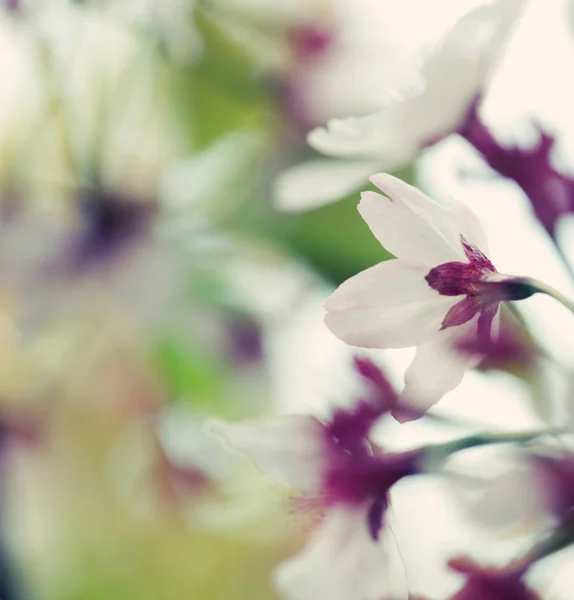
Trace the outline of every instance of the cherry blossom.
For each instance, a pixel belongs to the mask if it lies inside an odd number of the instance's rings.
[[[359,212],[382,245],[398,258],[377,264],[343,283],[325,303],[326,314],[325,323],[336,336],[348,344],[370,348],[398,348],[417,346],[415,358],[406,373],[403,397],[424,411],[460,383],[466,370],[480,359],[458,352],[454,345],[471,335],[487,341],[497,328],[500,301],[524,299],[536,291],[525,279],[500,275],[487,256],[488,248],[484,233],[476,217],[464,204],[455,203],[446,209],[415,188],[388,174],[377,174],[370,179],[388,198],[372,191],[362,192]]]

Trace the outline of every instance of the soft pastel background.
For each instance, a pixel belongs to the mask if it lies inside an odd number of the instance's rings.
[[[282,212],[274,201],[279,174],[314,154],[304,141],[308,130],[332,117],[365,114],[416,86],[417,65],[461,14],[480,1],[452,0],[3,0],[0,15],[0,421],[1,529],[0,598],[49,600],[274,599],[269,575],[276,564],[300,548],[305,533],[283,493],[239,457],[228,455],[204,431],[204,421],[214,417],[237,419],[286,412],[324,413],[330,405],[350,402],[356,383],[350,350],[325,330],[321,305],[337,284],[387,256],[356,212],[359,187],[338,203],[304,212]],[[531,0],[493,80],[485,114],[500,137],[529,143],[535,121],[560,134],[555,161],[564,169],[574,171],[574,46],[567,1]],[[454,135],[426,151],[398,175],[419,185],[440,201],[454,195],[469,203],[480,216],[489,235],[492,259],[500,271],[535,276],[574,296],[574,289],[553,247],[518,188],[495,177],[464,141]],[[430,478],[399,486],[394,497],[395,528],[412,589],[440,599],[458,580],[444,568],[444,559],[460,548],[492,557],[493,541],[459,510],[447,483]],[[564,382],[550,371],[542,383],[504,373],[471,373],[436,409],[482,428],[524,429],[545,422],[545,395],[558,393]],[[520,305],[534,335],[566,365],[574,359],[574,319],[550,298],[531,298]],[[386,447],[398,448],[447,437],[453,432],[419,423],[400,425],[388,422],[383,435]],[[413,351],[372,352],[398,384]],[[551,574],[553,598],[568,598],[567,560]],[[500,556],[508,556],[528,538],[528,530],[499,542]],[[574,262],[574,238],[566,218],[559,232]],[[483,467],[496,470],[496,456],[476,457]],[[317,181],[315,185],[337,185],[337,180]]]

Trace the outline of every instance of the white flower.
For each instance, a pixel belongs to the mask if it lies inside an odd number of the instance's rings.
[[[310,542],[302,552],[279,566],[275,572],[274,583],[280,593],[289,600],[309,600],[323,598],[331,600],[378,600],[385,597],[392,597],[399,600],[402,596],[391,594],[390,586],[399,587],[389,577],[389,562],[391,558],[393,539],[388,535],[374,543],[364,523],[366,507],[359,510],[354,507],[334,507],[313,533]]]
[[[524,284],[524,280],[499,274],[485,254],[488,249],[484,233],[475,215],[464,204],[454,203],[448,208],[443,208],[417,189],[388,174],[379,174],[370,178],[388,197],[369,191],[362,194],[359,211],[381,244],[398,258],[377,264],[343,283],[325,303],[327,326],[335,335],[348,344],[368,348],[398,348],[417,346],[415,358],[405,374],[404,398],[425,410],[460,383],[466,370],[477,360],[456,352],[456,342],[464,337],[476,335],[482,340],[489,340],[492,330],[496,325],[499,303],[503,300],[517,300],[530,296],[534,291]]]
[[[377,112],[358,118],[332,119],[326,126],[315,129],[308,135],[308,142],[316,150],[335,159],[312,161],[287,171],[276,181],[275,196],[276,206],[283,210],[297,210],[314,208],[343,197],[356,187],[362,173],[371,169],[374,160],[378,170],[395,170],[411,162],[424,147],[453,132],[461,125],[471,104],[481,92],[508,36],[510,30],[520,12],[523,0],[498,0],[489,5],[480,6],[464,15],[449,32],[436,52],[431,54],[422,68],[422,75],[425,85],[419,93],[389,104]],[[332,177],[337,178],[338,184],[336,188],[332,185]],[[323,186],[318,182],[319,178],[325,181]]]
[[[286,416],[251,422],[235,423],[211,423],[210,431],[222,439],[227,446],[250,457],[260,469],[279,475],[301,494],[300,505],[317,509],[319,520],[311,533],[308,544],[299,554],[280,565],[275,574],[275,585],[288,600],[315,600],[322,597],[331,600],[377,600],[396,591],[404,582],[390,573],[390,562],[396,560],[395,542],[387,526],[388,491],[399,479],[419,473],[424,461],[424,454],[420,450],[391,454],[374,452],[368,438],[370,428],[390,409],[388,394],[382,394],[376,402],[362,402],[350,409],[336,411],[325,424],[310,416]]]

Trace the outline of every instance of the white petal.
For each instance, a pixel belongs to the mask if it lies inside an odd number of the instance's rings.
[[[540,525],[545,512],[547,498],[545,496],[541,481],[537,479],[538,473],[527,462],[516,459],[509,462],[504,471],[499,473],[484,483],[477,496],[462,503],[463,508],[467,510],[478,525],[506,531],[514,530],[518,533],[523,533],[530,528],[535,528]]]
[[[322,484],[326,451],[323,425],[311,416],[290,415],[274,418],[239,422],[235,423],[219,421],[211,421],[207,426],[207,430],[221,439],[228,448],[246,455],[254,462],[257,468],[264,472],[279,473],[288,483],[304,493],[313,494],[319,493]]]
[[[506,40],[510,29],[520,12],[522,0],[501,0],[486,6],[480,6],[470,11],[460,19],[445,37],[441,46],[429,59],[422,69],[423,78],[426,84],[422,92],[416,95],[390,104],[379,111],[363,117],[331,120],[326,127],[317,128],[308,135],[308,142],[313,148],[327,155],[341,157],[377,157],[384,163],[387,170],[392,170],[411,162],[423,147],[455,131],[465,116],[470,104],[485,85],[486,79]]]
[[[472,10],[459,20],[446,36],[440,49],[431,56],[422,70],[422,75],[426,82],[426,88],[422,94],[402,104],[402,120],[405,136],[411,139],[412,144],[423,145],[455,131],[465,116],[470,104],[481,91],[508,35],[510,29],[520,11],[521,1],[501,0],[486,6],[480,6]]]
[[[428,271],[425,267],[416,266],[397,259],[393,259],[376,265],[347,280],[337,289],[324,305],[328,313],[325,318],[326,325],[337,337],[349,344],[367,348],[400,348],[416,345],[438,334],[442,322],[449,308],[456,302],[458,298],[442,296],[430,287],[424,278]]]
[[[351,158],[351,157],[376,158],[383,163],[385,170],[394,170],[411,162],[427,140],[422,140],[422,136],[416,136],[412,138],[405,134],[405,123],[403,123],[405,105],[410,105],[408,101],[394,103],[382,110],[362,117],[351,117],[343,119],[333,119],[328,122],[326,127],[318,127],[309,134],[307,140],[310,146],[320,152],[329,156]]]
[[[423,193],[412,186],[388,174],[376,174],[369,179],[389,197],[388,199],[374,192],[363,192],[359,206],[359,211],[377,238],[386,249],[398,257],[429,266],[434,266],[454,260],[466,260],[458,229],[450,212],[439,205]]]
[[[373,541],[369,533],[367,523],[367,508],[363,507],[336,507],[330,510],[325,519],[313,533],[312,538],[304,550],[296,556],[281,565],[275,573],[274,582],[279,592],[289,600],[379,600],[386,597],[395,585],[393,578],[401,578],[400,574],[390,572],[383,543],[389,543],[388,537],[382,542]],[[401,598],[394,594],[392,598]]]
[[[454,345],[457,339],[468,335],[476,329],[478,315],[469,322],[461,326],[448,328],[440,332],[436,338],[423,344],[418,347],[413,361],[405,373],[405,386],[402,396],[407,402],[422,410],[426,410],[436,403],[447,393],[459,385],[468,369],[477,364],[480,359],[475,357],[470,357],[457,351]]]
[[[369,175],[380,168],[380,163],[376,161],[356,161],[317,160],[299,165],[285,171],[274,183],[274,207],[281,211],[292,212],[314,209],[343,198],[367,183]]]
[[[486,234],[477,216],[465,202],[452,200],[449,210],[456,225],[461,234],[472,244],[476,246],[486,255],[488,255],[489,249]]]

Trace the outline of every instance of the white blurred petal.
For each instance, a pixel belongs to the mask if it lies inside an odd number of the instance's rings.
[[[342,284],[325,303],[325,307],[328,312],[325,318],[326,325],[334,334],[348,344],[369,348],[400,348],[419,344],[439,332],[441,323],[448,310],[456,301],[451,297],[440,295],[428,285],[424,278],[427,272],[424,267],[410,265],[401,260],[397,259],[380,263],[354,276]]]
[[[479,359],[465,355],[456,351],[454,344],[458,338],[468,335],[474,328],[476,330],[478,315],[469,322],[460,326],[448,328],[439,332],[435,338],[423,344],[418,347],[413,361],[405,373],[405,386],[402,397],[422,410],[426,410],[440,400],[444,394],[454,389],[462,380],[466,371],[477,363]]]
[[[434,267],[445,262],[466,259],[460,239],[460,232],[456,226],[452,214],[418,189],[391,175],[381,173],[372,176],[369,180],[389,197],[389,201],[377,194],[365,192],[358,210],[383,246],[399,257]],[[387,248],[390,242],[395,249]]]
[[[318,420],[309,416],[289,415],[281,417],[233,423],[220,421],[211,421],[207,427],[208,431],[220,438],[229,449],[239,452],[249,457],[262,472],[279,473],[288,483],[304,493],[315,494],[319,493],[321,487],[325,455],[324,428]]]
[[[385,544],[392,545],[393,541],[386,536],[377,543],[371,538],[367,524],[367,508],[363,507],[336,507],[330,510],[325,519],[313,533],[312,537],[305,549],[296,556],[279,566],[275,573],[275,584],[279,592],[289,600],[379,600],[391,593],[393,598],[400,600],[406,596],[394,594],[391,588],[397,586],[398,573],[392,573],[386,557],[392,552],[392,548],[386,549]]]
[[[292,212],[314,209],[343,198],[367,182],[369,175],[381,168],[378,161],[356,161],[316,160],[295,166],[283,172],[274,184],[274,207],[281,211]]]
[[[465,115],[470,104],[481,91],[516,19],[519,15],[523,2],[519,0],[500,0],[491,4],[479,6],[462,17],[445,37],[442,45],[438,51],[430,57],[423,70],[423,76],[427,85],[423,93],[402,105],[402,121],[406,129],[406,135],[411,137],[413,145],[417,142],[421,146],[455,130]]]
[[[308,142],[313,148],[327,155],[341,157],[377,157],[383,162],[385,170],[392,170],[412,161],[423,147],[456,130],[463,119],[470,104],[481,91],[522,5],[522,0],[500,0],[489,5],[475,8],[462,17],[446,35],[440,47],[428,60],[422,70],[425,86],[422,92],[386,106],[379,111],[360,118],[333,119],[328,122],[326,127],[317,128],[308,135]]]
[[[318,127],[309,133],[307,139],[310,146],[320,152],[329,156],[351,158],[378,158],[384,162],[384,169],[391,170],[411,160],[413,153],[410,148],[403,152],[399,126],[393,127],[389,118],[390,112],[378,112],[362,117],[351,117],[340,119],[330,119],[325,127]]]
[[[542,516],[545,510],[545,497],[541,488],[542,482],[537,480],[536,471],[530,467],[526,461],[515,460],[508,465],[506,469],[484,485],[477,498],[464,504],[471,515],[479,524],[493,529],[514,530],[519,534],[540,524]]]

